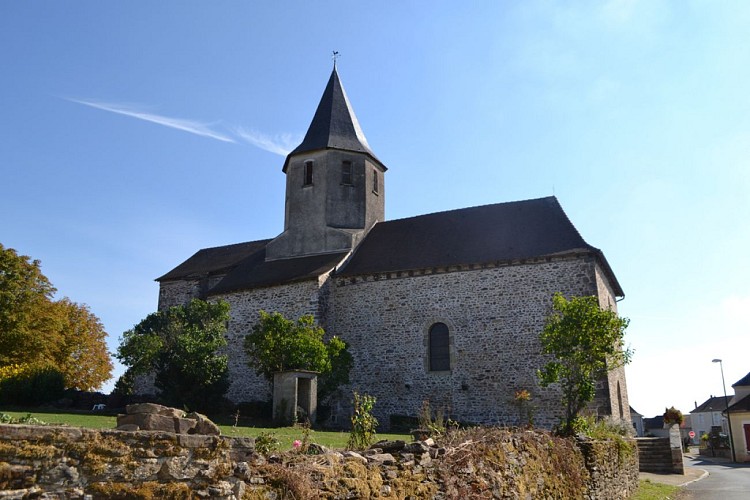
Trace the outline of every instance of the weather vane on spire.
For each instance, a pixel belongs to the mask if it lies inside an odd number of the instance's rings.
[[[333,51],[332,53],[332,57],[334,64],[334,68],[336,68],[338,57],[339,59],[340,55],[338,51]]]

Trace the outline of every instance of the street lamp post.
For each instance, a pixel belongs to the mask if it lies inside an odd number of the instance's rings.
[[[713,359],[712,362],[720,364],[720,368],[722,379],[722,383],[724,394],[726,408],[728,427],[729,429],[730,447],[732,454],[732,458],[733,462],[736,462],[736,458],[734,446],[733,439],[729,407],[724,376],[723,371],[723,364],[721,359]]]

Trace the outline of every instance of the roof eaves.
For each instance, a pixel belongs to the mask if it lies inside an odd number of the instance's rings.
[[[477,262],[473,262],[456,261],[446,264],[434,266],[391,268],[383,270],[352,272],[347,272],[345,264],[340,267],[344,270],[336,276],[347,277],[364,276],[377,274],[399,272],[411,272],[422,271],[439,267],[481,266],[486,266],[501,267],[545,260],[547,259],[573,257],[592,254],[596,255],[595,248],[583,247],[578,249],[572,249],[564,251],[545,254],[534,256],[495,260],[489,260]],[[353,259],[357,251],[356,249],[348,260]]]
[[[728,409],[724,411],[724,413],[728,412],[739,411],[750,411],[750,394],[742,399],[735,403],[731,405]]]
[[[292,156],[303,155],[317,152],[322,151],[334,150],[335,151],[344,151],[348,152],[352,150],[341,148],[332,147],[328,147],[315,149],[316,150],[310,150],[298,152],[292,152],[287,155],[284,163],[282,168],[282,172],[286,174],[289,164],[290,160]],[[379,166],[384,172],[388,170],[384,163],[378,158],[370,151],[356,151],[357,153],[361,153],[369,158]]]
[[[308,276],[291,278],[276,282],[268,281],[270,282],[263,282],[246,285],[223,290],[215,291],[215,288],[211,289],[207,292],[207,296],[217,296],[236,293],[244,291],[253,290],[297,283],[316,280],[320,277],[318,274],[313,276]]]
[[[732,383],[732,387],[743,386],[750,386],[750,371],[749,373],[744,376],[744,377],[733,384]]]

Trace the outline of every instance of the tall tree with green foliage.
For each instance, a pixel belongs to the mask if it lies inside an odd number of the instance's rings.
[[[124,333],[116,357],[129,368],[129,375],[155,373],[155,384],[163,401],[170,405],[205,411],[220,403],[229,386],[228,373],[228,356],[219,352],[227,343],[225,338],[226,324],[229,319],[229,304],[223,301],[210,302],[194,299],[186,305],[173,307],[149,315],[132,329]]]
[[[620,318],[614,311],[600,308],[597,298],[593,296],[575,297],[568,300],[560,292],[553,295],[553,312],[547,319],[543,330],[540,336],[543,353],[552,355],[553,359],[546,364],[538,373],[542,387],[559,382],[562,388],[565,417],[561,431],[567,434],[574,432],[576,420],[587,405],[595,398],[596,382],[612,370],[628,363],[632,356],[632,350],[623,348],[624,333],[629,323],[628,318]]]
[[[112,364],[106,345],[106,333],[100,321],[85,305],[75,303],[67,298],[52,300],[56,290],[41,270],[41,263],[0,244],[0,366],[36,367],[34,371],[53,369],[63,374],[65,387],[86,390],[94,390],[111,377]]]
[[[85,304],[77,304],[65,298],[54,303],[57,313],[60,327],[57,346],[52,355],[55,365],[63,374],[67,386],[84,390],[92,390],[98,387],[111,376],[112,365],[106,342],[106,334],[100,321]]]
[[[325,332],[322,327],[316,325],[312,315],[305,315],[294,321],[286,318],[278,312],[270,313],[259,311],[260,320],[255,326],[252,333],[245,338],[245,349],[250,361],[250,366],[271,381],[275,372],[290,370],[306,370],[318,372],[320,376],[318,390],[320,399],[324,399],[339,386],[348,382],[352,359],[343,341],[334,335],[328,342],[324,341]]]

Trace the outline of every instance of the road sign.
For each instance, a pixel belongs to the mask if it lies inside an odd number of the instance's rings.
[[[691,439],[695,437],[695,432],[691,430],[688,434]]]

